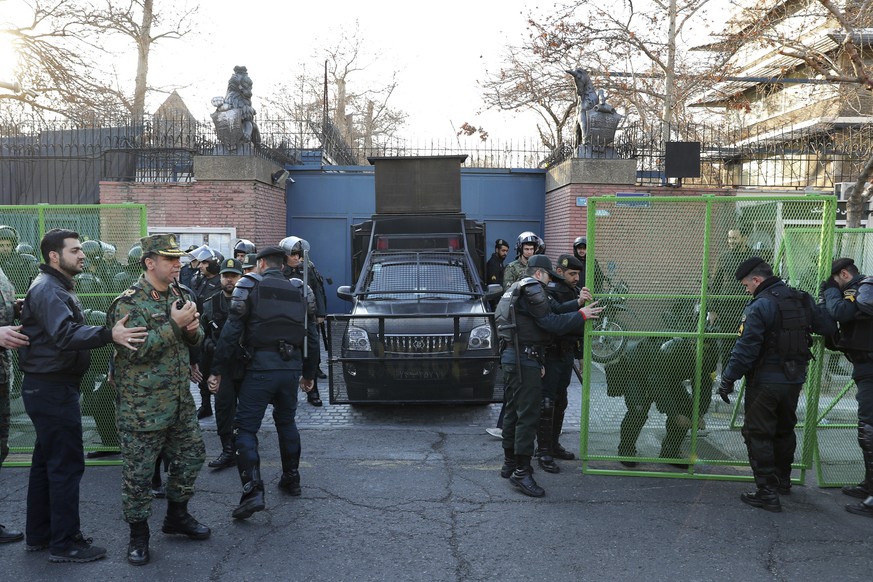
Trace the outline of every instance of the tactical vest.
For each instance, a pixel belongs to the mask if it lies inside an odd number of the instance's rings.
[[[512,332],[516,331],[519,346],[540,345],[548,345],[552,340],[552,335],[535,324],[537,318],[547,316],[550,312],[550,307],[544,290],[539,281],[531,283],[527,277],[511,285],[501,298],[495,311],[495,320],[497,325],[499,338],[508,342],[513,342]],[[517,309],[517,303],[523,292],[525,296],[526,309],[522,310]]]
[[[777,307],[777,319],[775,327],[764,339],[764,353],[774,353],[778,355],[780,367],[788,379],[792,380],[802,373],[807,363],[813,356],[810,350],[812,342],[811,332],[812,314],[804,293],[786,286],[779,286],[775,288],[771,286],[764,290]]]
[[[851,295],[851,301],[855,301],[859,308],[858,314],[853,320],[839,324],[839,330],[833,345],[826,344],[829,348],[847,352],[860,352],[866,354],[873,352],[873,317],[862,311],[858,298],[861,285],[873,285],[873,278],[865,277],[850,287],[844,290],[844,297]]]
[[[304,325],[306,306],[305,299],[300,289],[294,287],[291,282],[283,277],[272,277],[268,276],[263,278],[250,294],[250,314],[247,333],[248,344],[254,349],[278,348],[280,342],[301,347],[306,336]]]

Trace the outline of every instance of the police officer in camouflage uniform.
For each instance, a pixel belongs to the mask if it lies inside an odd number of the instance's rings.
[[[9,374],[10,360],[8,351],[27,345],[27,336],[20,333],[21,325],[12,325],[17,316],[17,307],[15,297],[15,289],[4,273],[0,269],[0,468],[9,453],[8,443],[10,416],[10,378]],[[23,532],[7,528],[0,524],[0,543],[5,543],[21,541],[24,537]]]
[[[823,282],[821,287],[822,297],[828,312],[839,325],[839,330],[830,340],[829,346],[844,353],[853,365],[852,376],[857,386],[858,418],[858,442],[863,454],[865,477],[861,484],[842,487],[843,494],[864,500],[860,503],[845,505],[846,510],[855,514],[873,517],[873,277],[862,274],[851,258],[842,257],[833,261],[830,278]]]
[[[18,233],[12,226],[0,225],[0,267],[13,285],[17,294],[24,294],[37,272],[33,265],[25,259],[15,250],[19,243]]]
[[[268,405],[272,403],[283,473],[279,483],[280,489],[294,496],[301,494],[299,473],[300,437],[295,422],[298,386],[305,391],[312,390],[317,362],[317,333],[312,318],[315,313],[314,298],[299,279],[287,279],[282,272],[286,250],[280,247],[266,247],[257,254],[257,266],[255,272],[242,277],[233,292],[229,317],[216,346],[215,369],[209,380],[211,389],[220,386],[237,345],[242,344],[250,358],[240,393],[233,425],[237,464],[243,488],[239,506],[232,511],[234,519],[246,519],[254,513],[265,509],[264,487],[260,469],[257,434]],[[308,356],[303,358],[304,342],[308,342]]]
[[[542,497],[546,493],[532,477],[531,461],[542,402],[542,377],[545,354],[555,335],[582,334],[586,318],[596,317],[602,309],[592,304],[570,313],[558,314],[553,312],[544,287],[552,277],[558,278],[547,256],[536,255],[529,259],[525,276],[504,293],[495,312],[497,327],[503,345],[501,364],[506,382],[506,411],[503,428],[504,463],[499,474],[527,496]]]
[[[173,234],[163,234],[141,238],[143,276],[118,297],[109,309],[108,320],[111,324],[127,316],[132,325],[146,326],[149,335],[136,351],[116,351],[114,362],[115,383],[119,398],[118,413],[119,440],[124,462],[122,472],[122,496],[124,520],[130,524],[130,540],[127,559],[131,564],[142,565],[149,561],[149,528],[147,520],[151,513],[151,481],[158,454],[165,455],[170,467],[166,490],[168,505],[162,531],[168,534],[181,534],[198,541],[210,537],[210,530],[189,514],[187,505],[194,492],[195,481],[205,458],[205,449],[189,384],[189,347],[198,345],[203,340],[196,304],[192,295],[173,285],[181,266],[179,259],[183,254]]]
[[[523,277],[530,257],[538,253],[544,244],[541,238],[533,232],[527,231],[520,234],[517,239],[516,248],[517,258],[508,265],[504,271],[504,276],[502,284],[505,291],[514,283]]]

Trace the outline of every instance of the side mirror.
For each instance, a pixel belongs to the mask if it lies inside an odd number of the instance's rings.
[[[349,301],[350,302],[354,300],[353,291],[352,287],[348,285],[337,287],[336,293],[339,298],[345,301]]]
[[[486,292],[485,299],[489,301],[493,301],[499,299],[503,295],[504,291],[502,285],[496,284],[488,284]]]

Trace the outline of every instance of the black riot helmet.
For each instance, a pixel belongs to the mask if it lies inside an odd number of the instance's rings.
[[[234,246],[234,256],[238,253],[248,254],[253,253],[257,253],[257,248],[255,244],[251,241],[246,239],[239,239]]]
[[[581,260],[585,260],[585,255],[581,255],[579,252],[579,248],[587,249],[587,240],[585,236],[580,236],[575,239],[573,246],[573,252],[575,257]]]
[[[534,244],[534,254],[538,253],[543,244],[543,240],[537,235],[531,231],[525,231],[518,236],[516,246],[516,252],[518,256],[522,256],[522,249],[524,244]]]
[[[12,241],[13,247],[17,246],[19,242],[19,237],[17,231],[12,226],[4,225],[0,225],[0,240],[8,240]]]
[[[133,266],[139,266],[143,255],[142,247],[138,244],[130,249],[128,253],[128,265],[132,267]]]
[[[100,241],[92,240],[82,241],[81,248],[82,251],[88,259],[93,260],[100,258],[102,258],[103,250]]]
[[[19,254],[25,254],[34,255],[34,250],[33,246],[26,242],[21,242],[23,243],[18,244],[15,250]]]

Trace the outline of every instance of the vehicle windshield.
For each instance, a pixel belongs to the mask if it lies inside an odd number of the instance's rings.
[[[374,263],[364,292],[368,299],[464,299],[474,294],[461,264],[403,263]]]

